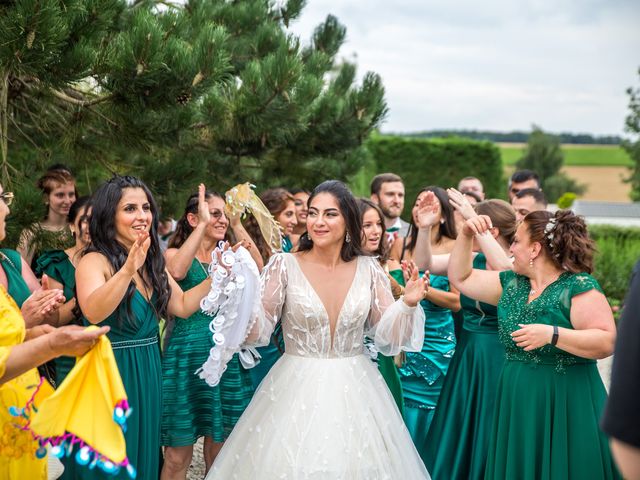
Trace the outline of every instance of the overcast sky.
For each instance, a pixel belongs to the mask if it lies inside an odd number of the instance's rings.
[[[378,72],[383,80],[390,112],[381,130],[387,132],[404,132],[449,128],[453,129],[526,130],[534,123],[551,132],[565,131],[598,134],[622,134],[628,101],[625,91],[628,86],[640,86],[640,1],[636,0],[412,0],[384,1],[378,0],[310,0],[301,17],[291,28],[307,42],[314,28],[331,12],[347,27],[347,40],[340,53],[343,58],[356,59],[360,76],[366,71]]]

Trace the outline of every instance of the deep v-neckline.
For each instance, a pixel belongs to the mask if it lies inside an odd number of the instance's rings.
[[[357,257],[356,262],[355,271],[349,287],[341,305],[332,328],[332,323],[327,309],[322,299],[304,272],[300,264],[294,255],[290,254],[299,272],[306,283],[315,296],[319,304],[321,305],[328,323],[332,348],[334,341],[335,333],[342,315],[344,308],[348,301],[356,282],[360,265],[360,256]]]

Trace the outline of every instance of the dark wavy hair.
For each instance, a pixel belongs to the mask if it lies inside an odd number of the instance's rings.
[[[91,196],[82,196],[77,198],[75,202],[71,205],[67,218],[68,224],[73,224],[75,223],[80,212],[83,208],[87,209],[91,207]],[[85,213],[84,217],[90,218]],[[79,234],[83,234],[80,231]],[[75,239],[75,233],[74,236]]]
[[[433,192],[436,197],[439,201],[441,206],[441,215],[445,222],[439,224],[438,229],[438,233],[436,241],[440,242],[443,237],[451,239],[456,239],[457,235],[454,213],[454,209],[450,203],[447,193],[443,188],[436,186],[429,186],[420,190],[416,196],[413,206],[422,192]],[[406,247],[408,251],[413,252],[417,242],[418,230],[417,226],[414,221],[412,214],[411,216],[409,231],[407,236],[408,240]]]
[[[129,252],[116,238],[116,231],[115,220],[117,207],[122,197],[123,190],[129,188],[138,188],[144,191],[149,202],[152,219],[150,234],[151,244],[143,267],[145,275],[141,275],[147,287],[151,287],[157,297],[154,303],[158,319],[167,316],[168,305],[171,292],[165,266],[165,260],[160,248],[158,234],[158,207],[151,192],[144,182],[134,176],[120,176],[116,175],[99,187],[93,195],[92,204],[92,213],[90,221],[90,232],[91,242],[86,251],[99,253],[106,257],[114,273],[121,269],[126,261]],[[132,319],[131,302],[136,290],[136,286],[132,280],[127,290],[124,301],[120,303],[117,311],[120,318]]]
[[[366,198],[359,198],[357,201],[361,219],[361,221],[364,225],[364,215],[370,210],[375,210],[381,222],[382,228],[382,234],[379,246],[373,253],[378,259],[381,265],[385,265],[389,258],[390,250],[385,235],[385,220],[383,212],[378,205]]]
[[[361,217],[356,200],[351,192],[343,182],[336,180],[328,180],[318,185],[311,194],[308,201],[308,205],[311,206],[313,199],[318,195],[322,193],[327,193],[333,196],[337,200],[340,211],[345,220],[346,232],[350,238],[349,242],[344,241],[341,248],[341,259],[346,262],[350,261],[359,256],[371,256],[364,251],[361,244],[362,224]],[[313,248],[313,243],[307,232],[300,237],[298,252],[308,251]]]
[[[539,242],[545,255],[550,259],[560,268],[573,273],[592,273],[594,254],[596,250],[595,243],[591,238],[584,218],[575,214],[570,210],[558,210],[554,213],[546,211],[535,211],[528,214],[523,220],[526,226],[532,242]]]
[[[197,214],[198,210],[199,196],[198,192],[191,194],[187,201],[184,212],[180,219],[177,221],[175,230],[170,239],[168,244],[168,248],[180,248],[184,243],[193,231],[193,227],[189,223],[187,216],[190,214]],[[205,193],[205,199],[209,200],[213,198],[221,198],[224,202],[224,197],[219,193],[215,191],[207,191]]]

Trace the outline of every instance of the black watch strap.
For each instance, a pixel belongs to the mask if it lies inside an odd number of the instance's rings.
[[[555,346],[557,344],[559,337],[559,332],[558,327],[557,325],[553,325],[553,333],[551,341],[551,345]]]

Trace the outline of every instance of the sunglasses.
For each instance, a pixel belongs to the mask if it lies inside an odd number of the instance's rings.
[[[14,198],[14,194],[11,192],[4,192],[0,194],[0,200],[1,198],[8,207],[12,204]]]

